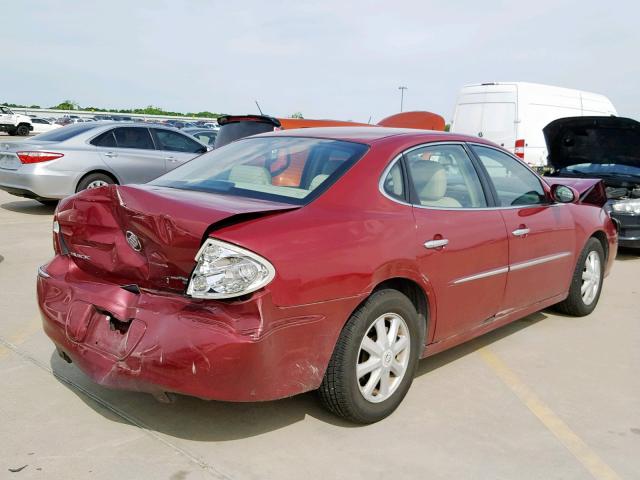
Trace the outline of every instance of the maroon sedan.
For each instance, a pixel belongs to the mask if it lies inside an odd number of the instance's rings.
[[[45,330],[65,360],[72,361],[94,381],[109,387],[163,394],[170,392],[226,401],[253,401],[277,399],[316,389],[323,403],[334,413],[364,424],[382,419],[397,407],[409,389],[418,360],[458,344],[551,305],[571,315],[587,315],[595,308],[606,276],[617,253],[617,233],[602,205],[607,200],[598,180],[554,179],[550,186],[510,153],[480,139],[450,134],[397,129],[345,127],[277,132],[244,139],[202,156],[146,185],[109,186],[82,192],[60,202],[53,221],[55,258],[38,271],[38,296]]]

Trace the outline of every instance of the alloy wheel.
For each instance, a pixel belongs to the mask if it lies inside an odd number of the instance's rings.
[[[399,315],[395,313],[386,313],[374,320],[363,337],[357,359],[356,370],[356,376],[361,394],[368,401],[374,403],[380,403],[392,396],[402,381],[408,367],[410,356],[410,334],[405,320]]]
[[[601,280],[601,263],[600,258],[597,252],[591,250],[585,260],[582,275],[582,280],[581,291],[582,299],[585,305],[590,305],[595,299],[597,295]]]
[[[106,181],[102,180],[94,180],[88,184],[86,188],[89,189],[97,188],[102,187],[108,185],[108,184]]]

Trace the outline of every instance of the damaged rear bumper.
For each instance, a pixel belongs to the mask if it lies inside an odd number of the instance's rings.
[[[248,300],[232,302],[196,300],[181,295],[137,290],[107,283],[80,270],[69,256],[57,256],[51,263],[40,269],[37,281],[38,298],[44,329],[55,345],[95,382],[107,387],[153,393],[175,392],[207,399],[234,401],[258,401],[282,398],[318,388],[342,326],[361,298],[355,297],[302,306],[280,308],[273,305],[268,292],[252,295]]]

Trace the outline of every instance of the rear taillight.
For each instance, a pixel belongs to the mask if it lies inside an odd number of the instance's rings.
[[[515,149],[514,151],[515,155],[522,159],[524,159],[525,155],[525,140],[523,139],[519,139],[515,141]]]
[[[57,215],[54,215],[54,217],[52,226],[53,236],[52,234],[53,240],[53,249],[55,254],[60,255],[61,253],[61,249],[59,244],[59,240],[58,236],[60,235],[60,226],[57,220]]]
[[[22,164],[29,164],[45,162],[53,160],[60,158],[64,156],[64,154],[60,153],[40,151],[20,151],[16,153],[20,160]]]

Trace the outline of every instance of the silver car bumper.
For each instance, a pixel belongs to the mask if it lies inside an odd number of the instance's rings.
[[[75,193],[75,187],[77,180],[78,172],[68,172],[49,169],[46,164],[29,164],[27,165],[22,165],[15,170],[0,168],[0,189],[12,194],[29,198],[54,199],[60,199]]]

